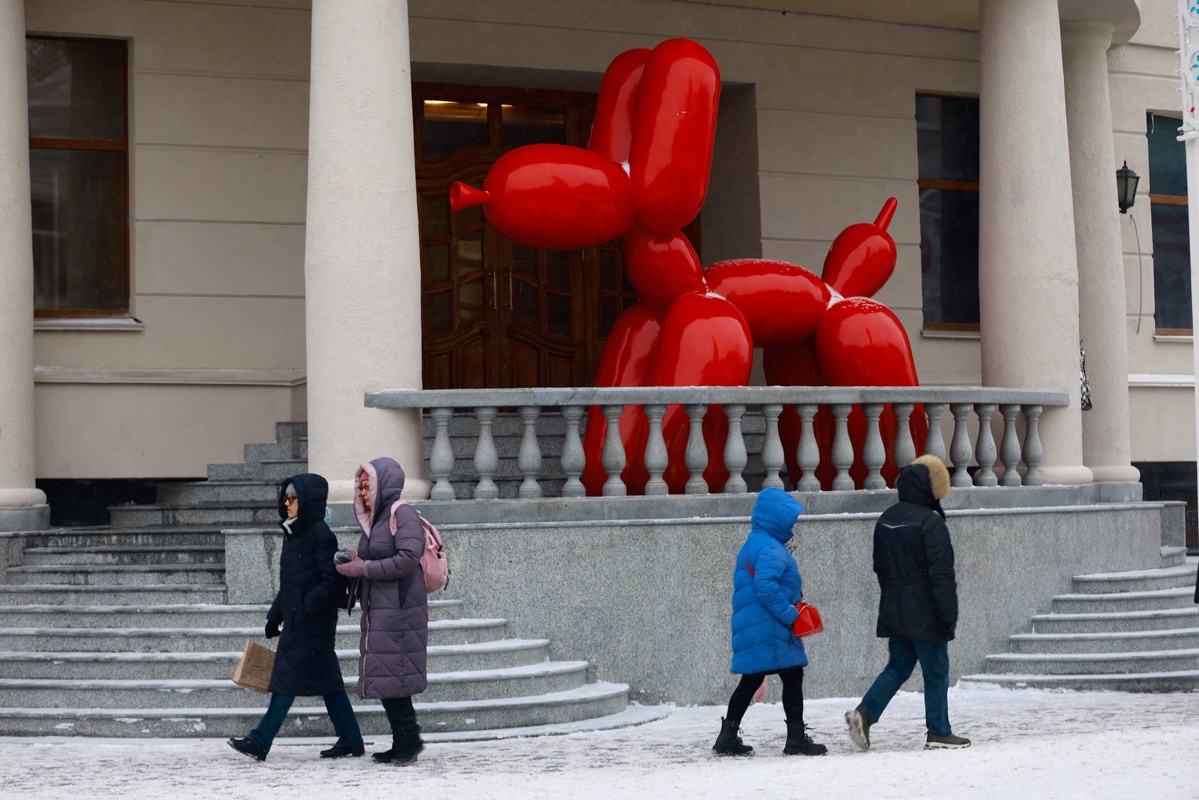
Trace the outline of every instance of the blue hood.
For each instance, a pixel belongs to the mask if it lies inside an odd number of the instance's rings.
[[[756,532],[762,532],[771,536],[781,543],[785,543],[792,538],[794,524],[803,511],[805,507],[792,496],[778,488],[767,488],[760,492],[753,508],[751,520],[751,529]]]

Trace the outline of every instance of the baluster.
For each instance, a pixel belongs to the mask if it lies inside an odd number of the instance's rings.
[[[863,445],[862,460],[867,470],[867,474],[863,484],[864,489],[886,489],[886,484],[880,473],[886,457],[885,449],[881,436],[879,421],[883,408],[882,404],[873,403],[861,405],[867,422],[866,435]]]
[[[479,426],[479,436],[476,446],[474,461],[475,468],[479,477],[473,495],[475,499],[494,499],[498,497],[499,491],[493,479],[498,467],[498,455],[492,431],[492,425],[497,415],[497,407],[477,407],[474,412]]]
[[[979,466],[974,478],[974,484],[981,487],[992,487],[998,485],[998,480],[993,470],[997,458],[996,447],[991,426],[991,420],[996,409],[996,405],[992,403],[982,403],[975,406],[979,421],[979,431],[975,449],[975,456]]]
[[[784,484],[779,473],[786,463],[778,428],[778,420],[782,410],[782,404],[763,404],[761,408],[765,423],[765,428],[761,454],[761,458],[765,471],[762,488],[783,488]]]
[[[667,495],[670,489],[662,477],[668,465],[669,459],[662,434],[662,421],[667,408],[664,404],[644,405],[644,410],[649,422],[649,428],[644,459],[646,468],[650,476],[645,489],[645,495]]]
[[[518,466],[524,478],[518,492],[519,497],[527,499],[541,498],[542,493],[541,488],[537,480],[537,474],[540,470],[542,458],[536,430],[536,423],[540,413],[540,406],[522,406],[518,412],[524,427],[518,455]]]
[[[897,429],[893,452],[893,459],[896,466],[900,467],[910,464],[916,456],[915,445],[911,435],[910,420],[914,405],[905,403],[897,403],[891,405],[896,417]]]
[[[1017,431],[1017,415],[1020,409],[1019,404],[1004,404],[999,407],[1004,419],[1004,428],[1001,446],[1001,456],[1004,467],[1004,472],[1001,483],[1004,487],[1021,486],[1021,477],[1018,471],[1018,467],[1021,456],[1021,451]]]
[[[945,446],[941,430],[941,420],[945,407],[944,403],[931,403],[923,405],[928,421],[928,430],[924,446],[923,453],[937,456],[944,461],[946,457]]]
[[[584,409],[580,406],[563,406],[561,412],[566,425],[566,431],[560,463],[567,477],[561,492],[563,497],[581,497],[586,495],[585,488],[581,482],[580,477],[585,467],[586,460],[580,435],[580,422]]]
[[[453,412],[453,408],[435,408],[430,411],[435,427],[435,437],[430,456],[430,472],[436,483],[431,491],[431,500],[454,500],[457,494],[449,480],[452,473],[455,460],[448,432],[448,428]]]
[[[952,437],[950,453],[954,469],[951,482],[952,486],[960,487],[973,485],[967,468],[972,460],[973,453],[968,431],[968,418],[972,405],[965,403],[950,404],[951,411],[954,417],[954,432]]]
[[[852,408],[852,404],[833,404],[832,408],[835,424],[835,431],[832,449],[832,460],[837,472],[832,484],[832,489],[836,491],[843,490],[853,490],[855,485],[849,471],[854,459],[853,447],[848,433],[847,420]]]
[[[816,470],[819,464],[820,457],[819,448],[815,438],[813,421],[819,407],[815,404],[798,404],[796,410],[801,422],[801,433],[796,455],[798,465],[802,472],[796,488],[801,491],[821,491],[821,486],[819,480],[816,476]]]
[[[691,404],[684,407],[690,422],[689,436],[685,452],[684,462],[689,471],[690,476],[685,486],[685,494],[707,494],[709,490],[703,474],[708,462],[708,454],[706,444],[704,440],[702,425],[707,408],[706,404]]]
[[[1023,483],[1027,486],[1039,486],[1044,484],[1039,468],[1043,455],[1042,445],[1039,436],[1038,420],[1044,408],[1039,405],[1024,406],[1024,414],[1026,422],[1026,430],[1023,451],[1023,457],[1026,467],[1026,471]]]
[[[622,472],[626,465],[626,455],[620,433],[620,418],[624,409],[624,405],[606,405],[601,408],[606,421],[606,433],[601,455],[602,465],[608,477],[602,488],[602,496],[624,496],[628,493],[622,478]]]
[[[724,489],[724,493],[743,493],[747,491],[747,485],[742,475],[743,470],[747,463],[747,454],[742,432],[742,421],[746,408],[745,404],[728,404],[723,407],[728,420],[728,432],[724,454],[724,463],[729,472],[729,476]]]

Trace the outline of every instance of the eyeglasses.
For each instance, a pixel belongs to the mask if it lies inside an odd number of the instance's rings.
[[[298,496],[294,494],[286,494],[283,499],[285,504],[289,504],[294,502],[298,502]]]

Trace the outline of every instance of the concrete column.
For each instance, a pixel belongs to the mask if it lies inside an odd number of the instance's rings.
[[[1087,373],[1094,407],[1082,413],[1084,463],[1091,469],[1096,482],[1138,482],[1139,471],[1131,466],[1128,382],[1127,309],[1118,209],[1115,193],[1115,170],[1120,164],[1114,153],[1107,55],[1115,27],[1112,23],[1079,21],[1062,24],[1063,56],[1079,287],[1079,329],[1087,354]]]
[[[1041,470],[1047,484],[1090,484],[1093,473],[1083,465],[1079,372],[1078,281],[1059,20],[1056,0],[980,0],[980,193],[979,280],[983,384],[990,386],[1068,390],[1071,400],[1066,409],[1047,409],[1042,419],[1041,437],[1045,452]]]
[[[24,0],[0,0],[0,530],[19,530],[47,527],[50,516],[44,493],[35,487],[32,230],[25,50]]]
[[[407,471],[406,497],[428,497],[429,485],[424,479],[419,412],[365,409],[363,393],[383,388],[422,388],[421,289],[412,120],[407,0],[314,0],[312,6],[311,85],[305,270],[309,468],[329,479],[331,503],[351,500],[354,469],[360,462],[383,456],[394,457]]]

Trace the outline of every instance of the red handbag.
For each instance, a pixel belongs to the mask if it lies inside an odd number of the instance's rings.
[[[800,614],[793,625],[793,633],[800,638],[823,632],[824,628],[822,620],[816,607],[801,601],[794,606]]]

